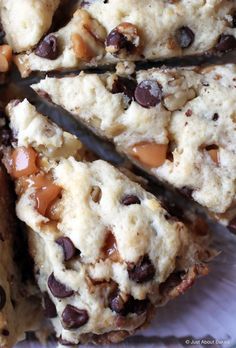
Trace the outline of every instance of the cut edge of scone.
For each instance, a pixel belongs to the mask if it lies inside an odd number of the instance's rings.
[[[102,74],[87,74],[83,72],[76,76],[60,78],[53,78],[47,77],[31,87],[42,97],[62,107],[82,122],[98,135],[114,142],[118,150],[126,155],[136,164],[162,181],[186,194],[198,203],[206,207],[209,214],[233,231],[235,227],[235,209],[236,191],[234,173],[235,153],[234,110],[236,69],[234,65],[212,66],[202,69],[194,67],[190,68],[152,69],[145,71],[138,71],[134,77],[110,73]],[[225,184],[219,185],[223,177]],[[197,176],[199,171],[199,181]]]
[[[32,71],[48,71],[78,69],[100,67],[128,61],[131,63],[137,61],[163,61],[168,58],[187,56],[200,55],[212,53],[221,54],[236,48],[236,34],[234,20],[236,6],[228,1],[222,0],[213,4],[204,3],[194,4],[190,2],[186,5],[184,1],[159,3],[148,0],[144,2],[140,0],[134,4],[133,0],[118,1],[112,0],[105,3],[101,1],[85,2],[79,5],[70,22],[58,31],[48,34],[39,44],[34,51],[16,56],[15,61],[23,77],[27,77]],[[202,30],[208,33],[207,37],[203,36]],[[199,19],[192,24],[192,18]],[[163,20],[158,19],[159,15]]]
[[[8,105],[7,109],[14,138],[12,145],[5,154],[4,163],[15,182],[18,199],[16,211],[19,218],[28,225],[30,249],[35,262],[35,274],[44,297],[44,304],[47,315],[51,318],[60,342],[64,344],[75,344],[79,342],[115,343],[132,334],[149,320],[149,315],[156,305],[161,305],[186,291],[194,282],[197,277],[209,273],[206,262],[216,254],[209,246],[209,236],[206,226],[187,227],[168,213],[157,199],[108,163],[101,160],[86,163],[81,155],[81,143],[73,136],[63,131],[40,113],[25,99],[23,102],[13,102]]]
[[[16,220],[14,205],[14,191],[4,167],[1,164],[0,169],[0,212],[1,222],[0,245],[0,344],[1,348],[10,348],[18,342],[24,339],[26,332],[36,330],[40,327],[40,323],[42,319],[42,312],[40,302],[40,297],[35,285],[31,283],[30,276],[26,273],[31,269],[29,264],[27,268],[20,265],[25,262],[29,261],[24,253],[19,226]],[[16,256],[16,245],[19,250],[17,252],[22,254],[20,256]]]

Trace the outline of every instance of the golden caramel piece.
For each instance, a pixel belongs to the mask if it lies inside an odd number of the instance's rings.
[[[0,72],[4,73],[8,71],[10,66],[10,63],[12,59],[12,50],[10,46],[8,45],[1,45],[0,48]]]
[[[217,164],[219,164],[219,154],[217,149],[212,149],[208,151],[208,153],[213,161]]]
[[[115,237],[112,232],[109,231],[109,232],[107,235],[104,246],[102,251],[105,259],[108,258],[112,260],[114,262],[118,262],[120,259],[119,251],[118,250],[116,241]]]
[[[3,54],[6,58],[8,61],[9,63],[12,59],[12,48],[8,45],[4,45],[0,46],[0,54]]]
[[[36,189],[35,197],[36,201],[36,206],[37,210],[41,215],[46,216],[51,207],[55,201],[59,196],[61,191],[61,188],[53,183],[51,179],[47,177],[43,174],[39,174],[33,178],[32,177],[33,185]]]
[[[29,147],[28,148],[24,147],[19,147],[13,151],[11,159],[12,159],[11,174],[14,178],[19,178],[23,176],[28,176],[32,174],[34,174],[38,172],[38,168],[36,164],[37,156],[37,154],[33,148]]]
[[[3,54],[0,54],[0,72],[3,73],[7,72],[9,69],[9,64],[6,58]]]
[[[153,143],[143,142],[133,146],[131,151],[131,155],[136,158],[145,165],[151,168],[154,168],[159,167],[164,164],[166,158],[168,145],[166,144],[159,144]]]

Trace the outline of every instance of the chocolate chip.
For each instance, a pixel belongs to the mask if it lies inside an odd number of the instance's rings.
[[[128,78],[122,77],[117,76],[117,77],[112,86],[112,88],[111,92],[114,94],[120,93],[124,93],[130,100],[134,99],[134,96],[135,90],[137,86],[137,82],[133,80]]]
[[[55,241],[57,242],[56,243],[62,247],[64,253],[64,257],[65,261],[68,261],[73,258],[76,254],[76,249],[74,245],[71,240],[67,237],[61,237]]]
[[[0,45],[4,44],[5,31],[4,31],[1,22],[0,24]]]
[[[58,58],[59,54],[57,39],[54,35],[50,34],[49,34],[41,41],[35,51],[35,54],[40,57],[43,58],[49,59],[50,60],[54,60]]]
[[[236,28],[236,13],[234,13],[232,17],[232,24],[233,28]]]
[[[0,310],[2,310],[6,303],[6,295],[4,290],[2,286],[0,286]]]
[[[10,334],[9,330],[5,329],[3,329],[1,333],[2,333],[3,336],[8,337]]]
[[[155,269],[151,261],[148,256],[149,255],[145,255],[139,262],[138,264],[133,267],[128,269],[129,278],[137,283],[143,283],[152,280],[155,274]]]
[[[137,103],[146,108],[149,108],[154,107],[160,103],[162,96],[162,88],[160,84],[156,81],[152,80],[144,80],[136,87],[135,92],[135,99]]]
[[[57,312],[55,304],[53,302],[49,296],[48,293],[44,293],[43,299],[44,301],[44,313],[47,318],[53,318],[57,317]]]
[[[140,300],[134,299],[131,295],[129,298],[125,303],[121,296],[119,290],[116,290],[110,297],[109,301],[109,305],[110,309],[120,315],[125,316],[129,314],[130,313],[140,314],[146,311],[149,301],[147,300]]]
[[[191,117],[193,112],[192,111],[191,109],[188,109],[185,114],[187,118],[188,117]]]
[[[78,344],[76,344],[64,339],[62,339],[61,335],[58,339],[58,341],[61,345],[68,346],[78,346]]]
[[[213,121],[217,121],[219,118],[219,114],[217,113],[215,113],[212,118]]]
[[[113,29],[107,37],[105,43],[106,47],[112,47],[112,52],[115,54],[119,53],[120,50],[124,49],[128,52],[131,52],[135,47],[135,45],[131,42],[120,32],[119,32],[116,27],[115,29]]]
[[[222,34],[219,39],[217,44],[215,48],[216,48],[216,50],[220,52],[224,52],[235,49],[236,47],[236,38],[234,36],[226,34]]]
[[[147,309],[149,302],[150,301],[146,299],[144,300],[139,300],[135,299],[132,297],[130,297],[129,301],[127,303],[127,307],[128,313],[133,313],[139,315],[145,312]]]
[[[79,309],[71,305],[67,305],[62,314],[63,326],[64,328],[69,329],[76,329],[84,325],[88,322],[89,318],[89,316],[86,310]]]
[[[218,150],[219,148],[220,147],[214,144],[210,144],[212,145],[208,145],[205,147],[206,151],[214,150]]]
[[[141,202],[139,198],[137,196],[133,195],[128,195],[124,197],[121,202],[123,205],[127,206],[135,204],[141,204]]]
[[[192,30],[188,27],[186,26],[184,26],[180,28],[176,31],[176,39],[181,48],[185,49],[186,48],[190,47],[194,41],[195,37],[195,35]]]
[[[49,276],[48,281],[48,286],[50,290],[53,295],[54,296],[58,298],[64,298],[72,296],[74,293],[74,291],[70,289],[68,289],[65,285],[61,283],[55,278],[54,273],[53,273]]]
[[[227,228],[228,228],[231,233],[236,234],[236,217],[232,219],[229,224]]]
[[[111,309],[113,311],[121,315],[125,315],[125,303],[120,294],[119,290],[117,290],[111,294],[109,300],[109,306]]]
[[[6,146],[10,146],[13,139],[12,131],[10,129],[6,128],[2,128],[1,130],[0,128],[0,144]]]

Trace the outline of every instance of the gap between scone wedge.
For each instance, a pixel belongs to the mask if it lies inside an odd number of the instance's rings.
[[[66,26],[55,32],[48,34],[33,51],[21,54],[16,57],[15,61],[23,77],[28,76],[31,71],[46,71],[87,68],[108,65],[120,62],[126,62],[162,60],[169,58],[196,55],[202,55],[210,52],[223,53],[236,48],[236,32],[235,25],[236,1],[222,0],[197,0],[193,1],[185,0],[172,1],[154,0],[110,0],[106,2],[99,0],[95,1],[83,1],[79,2],[78,8],[70,22]]]
[[[137,71],[135,76],[121,76],[112,73],[100,74],[87,74],[82,72],[80,75],[62,78],[47,78],[32,86],[37,93],[68,111],[77,119],[81,120],[99,135],[113,141],[119,151],[127,155],[130,159],[160,180],[181,191],[206,208],[211,215],[234,232],[236,231],[236,118],[235,114],[236,104],[236,65],[226,65],[224,66],[210,66],[206,68],[193,68],[153,69],[145,71]]]
[[[51,319],[60,343],[66,345],[86,342],[111,343],[121,341],[149,321],[154,308],[183,293],[193,284],[197,276],[207,274],[208,270],[206,263],[215,253],[209,246],[209,237],[207,230],[198,225],[193,228],[186,225],[170,215],[156,198],[105,161],[97,160],[90,162],[84,160],[84,147],[77,138],[63,131],[44,116],[38,113],[33,105],[25,101],[11,102],[7,108],[14,139],[11,147],[6,151],[4,162],[15,183],[18,198],[16,209],[18,218],[27,224],[30,250],[35,262],[35,274],[40,288],[44,296],[45,311]]]

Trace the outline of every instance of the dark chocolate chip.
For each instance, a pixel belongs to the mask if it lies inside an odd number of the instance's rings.
[[[228,228],[231,233],[236,234],[236,217],[232,219],[229,224],[227,228]]]
[[[221,52],[225,52],[231,50],[236,49],[236,38],[234,36],[226,34],[222,34],[219,39],[217,44],[216,47],[215,47],[217,51]]]
[[[191,117],[193,112],[191,109],[188,109],[185,114],[187,118],[188,117]]]
[[[213,121],[217,121],[219,118],[219,114],[217,113],[215,113],[212,118]]]
[[[50,59],[48,60],[53,60],[57,59],[59,55],[59,51],[58,46],[57,39],[54,35],[50,34],[49,34],[41,41],[35,51],[35,54],[40,57],[43,58]]]
[[[58,339],[58,341],[61,345],[68,346],[78,346],[78,344],[76,344],[64,339],[62,339],[61,335]]]
[[[134,80],[127,78],[118,76],[114,82],[112,86],[112,88],[111,92],[114,94],[119,93],[124,93],[130,100],[134,99],[134,96],[135,90],[137,86],[137,82]]]
[[[135,99],[137,103],[146,108],[149,108],[154,107],[160,103],[161,102],[162,94],[162,88],[160,84],[156,81],[152,80],[144,80],[136,87],[135,92]]]
[[[117,290],[113,293],[112,293],[109,299],[109,307],[110,307],[112,311],[116,312],[116,313],[121,315],[125,315],[126,310],[125,309],[125,303],[120,294],[119,290]]]
[[[218,150],[219,148],[217,145],[213,144],[209,145],[208,145],[205,147],[206,151],[214,150]]]
[[[4,44],[5,31],[4,31],[1,22],[0,24],[0,45]]]
[[[127,303],[127,309],[128,313],[133,313],[139,315],[145,312],[147,309],[149,302],[150,301],[146,299],[144,300],[139,300],[135,299],[132,297],[131,296]]]
[[[0,128],[0,144],[4,145],[5,146],[10,146],[13,139],[12,131],[10,129],[6,128],[2,128],[1,130]]]
[[[139,198],[137,196],[133,195],[128,195],[124,197],[121,202],[123,205],[127,206],[135,204],[141,204],[141,202]]]
[[[84,325],[88,322],[89,318],[89,316],[86,310],[79,309],[71,305],[67,305],[62,314],[63,326],[64,328],[69,329],[76,329]]]
[[[70,289],[68,289],[65,285],[61,283],[55,278],[54,273],[53,273],[49,276],[48,281],[48,286],[50,290],[53,295],[54,296],[58,298],[64,298],[72,296],[74,293],[74,291]]]
[[[57,317],[57,312],[55,304],[53,302],[49,296],[45,291],[43,299],[44,301],[44,313],[47,318],[53,318]]]
[[[67,237],[61,237],[55,241],[57,242],[56,243],[62,247],[64,253],[64,257],[65,261],[68,261],[73,258],[76,254],[76,249],[74,245],[71,240]]]
[[[4,290],[2,286],[0,286],[0,310],[2,310],[6,303],[6,295]]]
[[[139,262],[138,264],[128,269],[129,278],[137,283],[144,283],[149,281],[152,280],[155,274],[155,269],[148,255],[145,255]]]
[[[236,28],[236,13],[234,13],[232,17],[232,24],[233,28]]]
[[[128,40],[127,39],[126,37],[115,28],[109,34],[106,39],[105,45],[108,47],[110,46],[113,47],[114,54],[118,53],[120,50],[124,49],[128,52],[131,52],[135,47],[133,43]]]
[[[176,39],[180,47],[184,49],[190,47],[194,41],[195,37],[195,35],[193,31],[188,27],[186,26],[184,26],[180,28],[176,31]]]
[[[2,333],[3,336],[8,337],[10,334],[9,330],[5,329],[3,329],[1,333]]]

